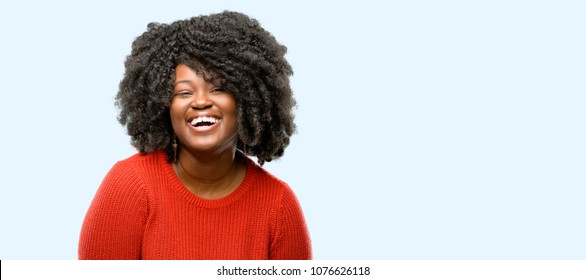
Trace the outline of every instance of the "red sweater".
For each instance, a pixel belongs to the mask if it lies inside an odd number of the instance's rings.
[[[299,204],[291,189],[285,184],[248,159],[246,175],[241,185],[226,197],[214,200],[205,200],[193,194],[184,187],[176,175],[164,152],[156,152],[145,155],[138,154],[115,164],[106,176],[98,190],[85,217],[81,232],[78,251],[79,259],[311,259],[311,244],[305,221]]]

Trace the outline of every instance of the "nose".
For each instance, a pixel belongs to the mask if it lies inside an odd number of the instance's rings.
[[[209,97],[209,93],[204,91],[200,91],[195,94],[194,95],[191,103],[191,107],[194,109],[205,109],[211,107],[213,103],[211,99]]]

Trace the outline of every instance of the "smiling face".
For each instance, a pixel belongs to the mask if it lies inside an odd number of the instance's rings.
[[[237,142],[237,108],[236,101],[232,94],[224,91],[206,80],[185,64],[179,64],[175,70],[174,93],[170,107],[170,116],[173,129],[179,141],[181,149],[192,153],[205,153],[218,154],[229,151],[234,152]]]

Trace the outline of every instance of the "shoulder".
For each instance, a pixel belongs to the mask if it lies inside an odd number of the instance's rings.
[[[138,153],[133,155],[127,158],[117,162],[111,169],[109,173],[112,173],[116,175],[121,175],[125,177],[130,177],[140,175],[140,176],[150,174],[154,172],[161,171],[163,167],[166,163],[166,155],[160,151],[146,154]]]
[[[136,217],[144,217],[147,212],[147,206],[149,199],[148,183],[145,179],[145,172],[141,171],[145,165],[148,166],[148,162],[153,162],[153,158],[157,155],[146,155],[136,154],[128,158],[117,162],[105,176],[95,195],[87,215],[93,219],[98,219],[95,217],[110,216],[114,216],[122,214],[127,215],[133,213],[137,215]]]
[[[162,152],[153,152],[155,153],[144,154],[138,153],[115,163],[103,180],[102,186],[111,188],[115,188],[120,190],[134,188],[132,189],[142,188],[145,186],[145,182],[148,182],[150,177],[156,176],[162,173],[164,164],[166,164],[166,155]]]
[[[262,187],[263,189],[275,191],[282,193],[283,192],[292,192],[288,184],[265,169],[257,164],[252,159],[246,158],[247,164],[247,172],[251,172],[250,176],[254,178],[254,182],[256,187]]]
[[[247,159],[248,171],[251,172],[254,179],[254,189],[267,193],[270,193],[272,197],[278,201],[279,205],[283,203],[293,202],[296,203],[297,199],[292,189],[289,184],[274,175],[250,159]]]
[[[127,158],[117,162],[115,166],[117,165],[124,166],[132,166],[137,167],[155,165],[159,165],[162,163],[166,163],[166,154],[162,151],[156,151],[151,153],[137,153]]]

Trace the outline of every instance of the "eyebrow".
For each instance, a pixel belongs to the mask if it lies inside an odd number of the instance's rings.
[[[192,83],[192,81],[190,80],[179,80],[181,81],[177,81],[172,84],[175,86],[178,84],[183,83]]]

